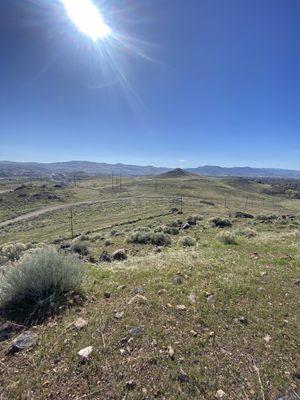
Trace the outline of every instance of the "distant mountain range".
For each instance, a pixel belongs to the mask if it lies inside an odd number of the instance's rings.
[[[62,177],[77,173],[96,175],[109,175],[122,173],[123,176],[135,176],[158,175],[172,170],[173,168],[148,166],[142,166],[122,164],[115,164],[101,163],[86,161],[73,161],[50,163],[20,162],[0,161],[0,177],[6,177],[21,176],[34,178],[45,177]],[[265,177],[288,178],[296,178],[300,179],[300,171],[283,169],[269,168],[234,167],[230,168],[215,166],[200,166],[196,168],[187,168],[184,170],[194,174],[206,176],[211,176],[220,177],[225,176],[248,177],[252,178]]]

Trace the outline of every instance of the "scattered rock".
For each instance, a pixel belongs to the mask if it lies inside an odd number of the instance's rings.
[[[89,255],[89,262],[93,264],[96,264],[97,261],[95,257],[91,255]]]
[[[197,219],[195,217],[191,216],[188,217],[186,222],[190,225],[196,225],[197,223]]]
[[[110,262],[112,261],[111,257],[107,251],[103,251],[101,255],[100,256],[99,261],[102,262]]]
[[[266,335],[264,338],[265,341],[268,345],[269,341],[270,343],[271,337],[270,335]]]
[[[21,325],[20,325],[7,321],[7,322],[0,324],[0,342],[8,339],[16,332],[17,332],[23,329],[24,327]]]
[[[180,369],[178,376],[178,380],[182,382],[187,382],[189,380],[188,376],[183,369]]]
[[[111,297],[111,293],[109,292],[104,292],[104,297],[107,299]]]
[[[93,346],[88,346],[88,347],[81,349],[78,353],[78,354],[81,358],[83,360],[88,360],[93,351]]]
[[[136,386],[135,382],[132,380],[130,380],[126,382],[126,389],[129,390],[133,390]]]
[[[126,288],[126,285],[119,285],[118,287],[117,285],[117,290],[122,290]]]
[[[205,292],[205,296],[208,302],[209,302],[213,301],[214,297],[214,295],[213,294],[209,292]]]
[[[183,225],[181,227],[182,230],[186,230],[190,228],[192,226],[187,222],[183,223]]]
[[[195,330],[191,330],[190,332],[195,338],[198,334]]]
[[[222,390],[221,389],[217,391],[215,397],[218,399],[222,399],[225,395],[226,397],[226,393]]]
[[[300,286],[300,279],[298,279],[295,281],[295,285]]]
[[[173,361],[174,357],[174,350],[170,344],[168,347],[168,352],[169,356]]]
[[[143,328],[139,327],[133,327],[135,328],[131,328],[129,331],[129,334],[132,336],[140,336],[143,332]]]
[[[238,321],[243,324],[247,325],[248,324],[248,320],[243,316],[239,317]]]
[[[13,340],[6,352],[6,355],[13,354],[15,353],[29,348],[36,344],[37,340],[37,335],[31,332],[32,331],[28,331],[21,334],[16,338]]]
[[[251,257],[255,259],[259,259],[259,254],[256,252],[255,252],[251,254]]]
[[[80,317],[74,322],[74,327],[79,330],[85,327],[88,323],[87,321]]]
[[[137,294],[143,294],[144,293],[144,289],[139,287],[135,288],[134,288],[132,292],[136,295]]]
[[[147,303],[148,301],[146,297],[140,294],[138,294],[136,295],[129,300],[127,304],[129,305],[133,305],[131,304],[136,303],[140,305]]]
[[[176,308],[177,310],[182,311],[186,311],[187,309],[185,305],[177,305]]]
[[[114,318],[115,317],[117,319],[121,319],[123,317],[124,313],[125,312],[115,312]]]
[[[195,303],[196,301],[196,297],[195,293],[190,293],[190,295],[188,297],[191,303]]]
[[[127,259],[127,257],[126,250],[124,249],[119,249],[115,251],[112,255],[113,260],[120,261]]]

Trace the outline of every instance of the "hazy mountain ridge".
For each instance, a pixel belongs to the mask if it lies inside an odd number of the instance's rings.
[[[164,167],[144,166],[121,164],[112,164],[87,161],[73,161],[49,163],[23,162],[0,161],[0,177],[20,176],[39,177],[50,177],[54,174],[73,174],[77,172],[83,172],[94,175],[104,175],[117,174],[121,173],[125,176],[134,176],[157,175],[173,170],[173,168]],[[185,168],[185,171],[196,174],[207,176],[221,176],[256,177],[300,178],[300,170],[294,170],[271,168],[234,167],[204,166],[200,166],[196,168]]]

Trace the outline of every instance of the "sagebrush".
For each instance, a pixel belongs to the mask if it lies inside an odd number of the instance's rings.
[[[68,293],[77,293],[81,292],[81,287],[84,275],[84,269],[79,259],[74,255],[66,254],[62,252],[58,252],[55,248],[50,247],[35,250],[27,255],[19,262],[5,269],[2,274],[0,280],[0,311],[3,313],[8,313],[13,315],[17,318],[27,317],[32,318],[38,318],[44,315],[58,310]]]

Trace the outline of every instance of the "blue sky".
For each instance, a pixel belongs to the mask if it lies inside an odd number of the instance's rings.
[[[118,41],[94,44],[90,39],[82,35],[65,15],[59,0],[1,0],[0,29],[0,159],[23,161],[42,161],[85,160],[171,166],[194,166],[203,165],[275,167],[300,169],[300,2],[296,0],[137,0],[94,1],[101,9],[105,20],[118,35]]]

